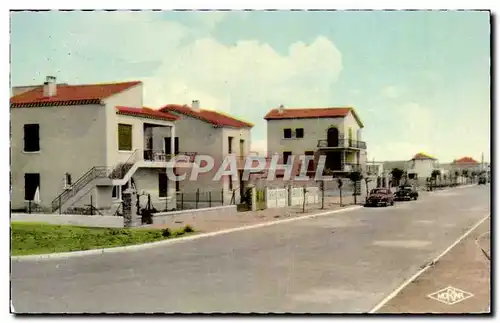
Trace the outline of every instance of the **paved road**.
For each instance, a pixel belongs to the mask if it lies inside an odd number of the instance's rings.
[[[395,207],[381,208],[363,208],[354,211],[211,237],[140,251],[35,262],[12,262],[12,297],[16,312],[74,312],[78,313],[101,312],[241,312],[352,313],[368,311],[419,269],[419,267],[439,254],[478,221],[490,212],[490,186],[475,186],[428,194],[422,191],[422,198],[417,201],[398,203]]]

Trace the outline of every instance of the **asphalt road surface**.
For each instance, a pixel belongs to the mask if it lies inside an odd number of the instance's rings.
[[[159,247],[131,252],[39,261],[12,261],[12,299],[16,313],[149,313],[153,312],[202,313],[350,313],[367,312],[416,272],[427,262],[432,260],[477,222],[490,213],[490,186],[458,188],[431,194],[422,191],[419,201],[399,202],[394,207],[364,208],[348,212],[215,236]]]

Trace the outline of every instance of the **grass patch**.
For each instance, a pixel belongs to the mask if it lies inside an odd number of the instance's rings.
[[[11,222],[11,254],[14,256],[76,251],[124,246],[159,241],[173,238],[185,235],[195,231],[190,227],[185,227],[177,230],[165,229],[156,229],[134,228],[126,229],[116,228],[99,228],[83,227],[67,225],[56,225],[41,223]]]

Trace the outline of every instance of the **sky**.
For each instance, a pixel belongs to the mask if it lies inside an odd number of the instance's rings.
[[[282,104],[288,108],[304,108],[353,106],[364,123],[363,135],[370,160],[407,160],[420,151],[430,154],[445,163],[468,155],[480,161],[483,152],[486,161],[490,160],[490,12],[442,11],[336,11],[172,12],[15,12],[11,13],[11,86],[42,84],[46,75],[55,75],[59,82],[78,84],[140,80],[144,82],[144,105],[156,109],[169,103],[190,104],[192,100],[199,100],[201,108],[223,111],[256,124],[252,130],[252,150],[266,151],[266,122],[263,118],[268,111]]]

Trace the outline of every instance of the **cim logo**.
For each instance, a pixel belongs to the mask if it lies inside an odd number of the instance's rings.
[[[449,286],[445,288],[434,293],[428,295],[429,298],[433,299],[448,305],[452,305],[458,303],[474,296],[473,294],[469,293],[453,287]]]

